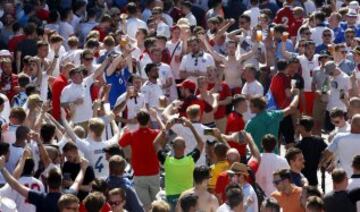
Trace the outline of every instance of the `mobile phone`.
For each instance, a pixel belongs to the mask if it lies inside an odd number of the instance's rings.
[[[182,124],[183,123],[183,119],[179,118],[175,118],[174,121],[176,124]]]
[[[214,129],[209,128],[211,129],[204,129],[204,135],[208,135],[213,136],[214,135],[213,130]]]

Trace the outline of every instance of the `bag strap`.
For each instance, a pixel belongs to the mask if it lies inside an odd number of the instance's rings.
[[[180,42],[179,40],[175,47],[171,55],[170,60],[170,64],[172,60],[174,55],[177,48],[180,44],[181,40]]]

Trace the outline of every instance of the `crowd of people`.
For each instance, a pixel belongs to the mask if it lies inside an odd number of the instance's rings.
[[[136,0],[7,0],[0,3],[0,211],[37,212],[148,212],[317,212],[360,211],[360,6],[358,1],[341,0]],[[325,172],[330,173],[332,185],[325,183]]]

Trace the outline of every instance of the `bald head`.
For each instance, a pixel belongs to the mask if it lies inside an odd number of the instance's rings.
[[[353,116],[351,122],[351,132],[353,133],[360,134],[360,114],[356,114],[354,115]]]
[[[179,136],[175,138],[173,142],[173,145],[174,149],[179,148],[185,148],[185,140],[181,137]]]
[[[358,97],[352,97],[349,102],[349,116],[350,118],[356,114],[360,114],[360,98]]]
[[[240,162],[240,154],[237,149],[233,148],[230,148],[227,152],[226,157],[229,163]]]

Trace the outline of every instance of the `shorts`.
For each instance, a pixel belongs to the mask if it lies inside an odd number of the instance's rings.
[[[305,104],[306,102],[306,107],[304,108],[303,104],[302,107],[302,111],[305,112],[306,115],[311,116],[313,115],[313,108],[315,96],[315,93],[313,92],[304,92]]]
[[[294,137],[295,133],[293,124],[292,117],[293,116],[289,115],[285,117],[284,117],[282,121],[280,123],[279,132],[279,136],[281,136],[284,138],[283,140],[285,143],[286,144],[294,143],[295,141]]]
[[[156,200],[156,196],[159,191],[160,191],[160,178],[159,173],[158,175],[148,176],[134,176],[134,184],[135,190],[144,206],[145,207],[146,207],[150,206],[153,201]]]

